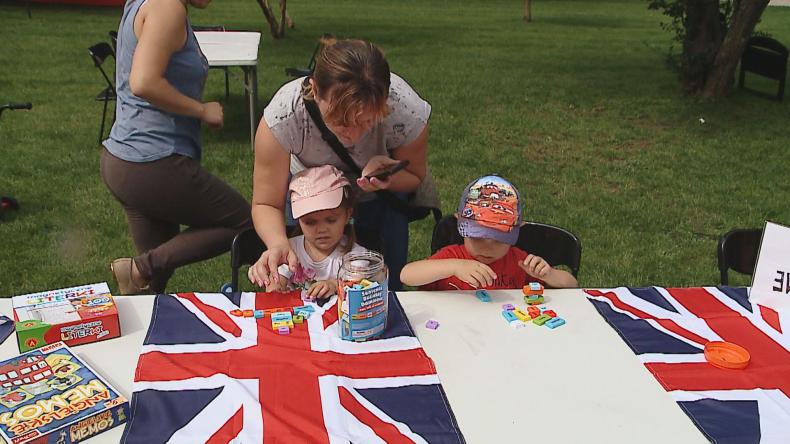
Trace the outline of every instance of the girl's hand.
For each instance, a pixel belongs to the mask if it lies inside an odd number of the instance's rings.
[[[463,281],[475,288],[492,286],[497,277],[496,273],[487,265],[474,260],[459,259],[457,264],[453,265],[455,269],[453,275]]]
[[[282,279],[277,270],[279,265],[284,264],[288,264],[290,271],[294,272],[298,263],[298,258],[291,248],[287,240],[284,244],[271,247],[264,252],[256,263],[249,268],[248,275],[250,282],[261,287],[266,287],[273,283],[279,285]]]
[[[362,172],[362,177],[358,178],[356,182],[360,189],[366,192],[373,192],[380,190],[387,189],[390,185],[391,179],[389,178],[383,180],[376,178],[367,179],[366,176],[380,169],[398,164],[400,161],[386,156],[378,155],[371,158],[363,169]]]
[[[524,261],[519,264],[529,275],[546,280],[545,279],[553,269],[542,257],[531,254],[528,254]]]
[[[307,296],[314,300],[314,299],[318,299],[325,298],[334,294],[335,294],[338,285],[336,280],[325,280],[314,282],[310,287],[307,292]]]

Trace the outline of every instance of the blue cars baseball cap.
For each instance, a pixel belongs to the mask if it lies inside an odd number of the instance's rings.
[[[478,178],[467,185],[461,197],[458,208],[458,230],[461,236],[466,237],[491,239],[511,245],[515,245],[517,241],[522,218],[520,196],[518,191],[514,185],[502,177],[495,175],[487,175]]]

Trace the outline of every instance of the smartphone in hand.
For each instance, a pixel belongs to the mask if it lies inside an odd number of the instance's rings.
[[[377,179],[382,180],[386,180],[392,175],[409,165],[409,160],[402,160],[397,163],[376,170],[365,176],[369,180],[374,177]]]

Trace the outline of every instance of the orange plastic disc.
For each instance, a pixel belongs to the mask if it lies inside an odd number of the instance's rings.
[[[742,369],[746,367],[750,360],[750,355],[748,351],[742,347],[732,343],[721,341],[713,341],[706,344],[704,350],[704,355],[708,363],[719,368],[728,369]]]

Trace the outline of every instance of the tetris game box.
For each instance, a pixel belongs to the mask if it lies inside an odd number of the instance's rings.
[[[100,283],[12,297],[15,325],[20,353],[49,344],[62,341],[71,346],[88,343],[120,336],[120,327],[117,309],[106,283]]]
[[[9,444],[66,444],[77,443],[125,422],[129,413],[128,401],[84,363],[75,356],[65,344],[58,342],[4,361],[0,362],[0,438]]]

